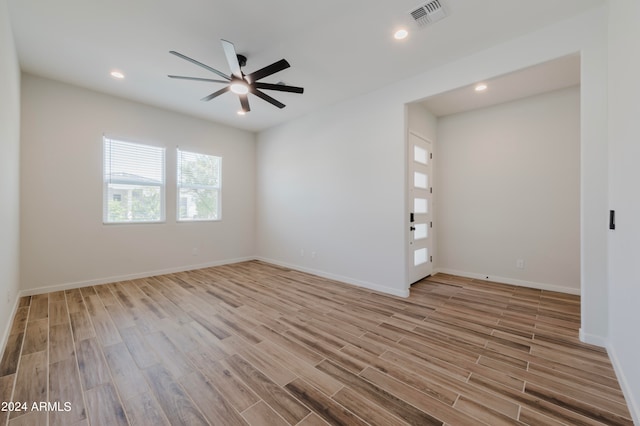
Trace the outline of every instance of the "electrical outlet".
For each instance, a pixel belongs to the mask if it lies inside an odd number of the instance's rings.
[[[193,248],[192,251],[192,255],[194,256],[198,256],[199,253],[199,249],[197,248]]]
[[[300,256],[303,257],[304,257],[304,249],[301,249],[300,252]]]
[[[316,258],[316,253],[317,252],[313,251],[311,253],[311,258],[314,259]]]
[[[517,259],[516,263],[516,267],[519,269],[524,269],[525,265],[525,263],[523,259]]]

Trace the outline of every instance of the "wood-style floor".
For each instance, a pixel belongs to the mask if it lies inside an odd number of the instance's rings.
[[[261,425],[478,425],[528,424],[535,425],[631,425],[632,421],[605,350],[578,342],[580,300],[576,296],[491,283],[438,274],[413,286],[409,299],[396,298],[252,260],[238,264],[21,298],[0,367],[0,401],[27,402],[27,411],[0,412],[0,425],[160,425],[164,424]],[[51,402],[40,411],[31,409],[33,402]]]

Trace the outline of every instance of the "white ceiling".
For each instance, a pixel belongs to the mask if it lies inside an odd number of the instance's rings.
[[[578,85],[580,84],[580,57],[578,53],[540,64],[504,75],[499,76],[427,98],[419,102],[436,116],[440,117],[498,104],[534,95]],[[480,92],[475,91],[476,84],[484,83],[488,88]]]
[[[21,67],[24,71],[253,131],[259,131],[340,101],[375,89],[560,20],[601,4],[604,0],[444,0],[451,16],[426,28],[418,29],[410,20],[407,12],[421,3],[415,0],[335,0],[313,1],[285,0],[114,0],[108,1],[86,0],[9,0],[9,8]],[[227,73],[228,69],[220,42],[221,38],[233,41],[238,52],[248,56],[247,73],[286,57],[292,68],[262,80],[271,83],[281,82],[306,88],[303,95],[275,92],[267,92],[288,106],[280,110],[250,95],[252,112],[242,117],[236,115],[240,102],[229,92],[205,104],[199,99],[221,88],[220,84],[168,79],[167,73],[216,79],[214,74],[169,54],[169,50],[175,50]],[[398,42],[391,37],[399,25],[411,30],[408,39]],[[122,70],[127,77],[121,81],[113,80],[108,73],[114,69]]]

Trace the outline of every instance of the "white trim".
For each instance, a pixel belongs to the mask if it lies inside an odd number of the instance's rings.
[[[633,390],[626,379],[625,375],[623,373],[623,369],[620,363],[613,347],[609,343],[606,347],[610,360],[612,364],[625,399],[625,401],[629,410],[634,424],[636,425],[640,425],[640,407],[638,407]]]
[[[206,268],[254,260],[254,257],[245,257],[241,258],[230,259],[205,263],[158,270],[118,276],[114,276],[89,280],[55,285],[24,290],[20,292],[19,297],[34,295],[57,291],[66,290],[90,286],[136,279],[181,272]]]
[[[608,348],[608,341],[606,337],[601,336],[587,333],[581,328],[579,330],[579,339],[581,342],[602,347]]]
[[[404,298],[409,297],[409,289],[400,290],[363,281],[352,278],[287,263],[271,259],[254,256],[237,258],[192,265],[138,273],[93,279],[91,280],[66,283],[50,286],[46,286],[23,290],[19,292],[18,299],[21,297],[91,286],[162,275],[224,265],[237,263],[254,260],[258,260],[280,266],[330,279],[384,293]],[[15,315],[15,309],[12,315]]]
[[[14,302],[14,307],[13,305],[12,311],[9,317],[9,320],[5,329],[2,336],[2,340],[0,342],[0,359],[5,352],[6,346],[8,341],[9,333],[13,324],[14,319],[18,309],[20,297],[19,292]]]
[[[413,135],[424,141],[429,143],[433,145],[433,141],[429,138],[425,136],[420,133],[415,131],[410,128],[408,130],[408,135]]]
[[[395,296],[405,298],[409,297],[409,290],[407,289],[401,290],[351,278],[319,270],[304,267],[279,261],[272,259],[260,257],[256,257],[255,259],[268,263],[307,273],[321,277],[368,289]]]
[[[440,268],[435,268],[433,274],[436,274],[437,272],[469,278],[495,282],[536,289],[565,293],[567,294],[580,295],[580,289],[561,286],[545,283],[541,283],[515,279],[511,278],[468,272],[448,269]]]

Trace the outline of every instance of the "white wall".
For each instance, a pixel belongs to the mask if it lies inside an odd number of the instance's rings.
[[[18,293],[19,283],[19,236],[20,218],[19,209],[20,199],[19,192],[20,120],[20,72],[8,15],[6,0],[0,0],[0,187],[0,199],[2,203],[0,210],[0,353],[2,353],[6,339]]]
[[[406,295],[406,286],[396,278],[404,272],[404,228],[397,218],[404,216],[404,176],[399,171],[404,160],[404,146],[393,142],[398,139],[393,127],[381,124],[390,121],[403,123],[403,109],[372,96],[345,103],[259,134],[257,149],[258,181],[257,254],[265,260],[295,267],[329,277],[395,294]]]
[[[637,42],[640,38],[640,2],[633,0],[610,1],[609,42],[609,156],[611,175],[610,186],[610,208],[616,210],[616,231],[609,231],[610,262],[609,289],[610,308],[609,351],[617,371],[636,424],[640,424],[640,336],[638,329],[640,314],[638,307],[640,299],[640,271],[638,264],[640,257],[640,199],[639,195],[640,171],[638,164],[640,157],[640,127],[637,122],[640,111],[640,48]]]
[[[437,267],[439,271],[471,277],[488,277],[492,280],[576,294],[580,292],[580,92],[577,86],[490,107],[443,117],[438,120],[437,214],[440,219],[437,223],[439,235],[437,250]],[[524,259],[524,270],[516,267],[517,259]]]
[[[22,79],[21,234],[21,281],[23,290],[48,290],[55,287],[94,283],[221,263],[252,257],[254,253],[255,213],[255,138],[254,134],[57,82],[25,74]],[[102,225],[102,133],[167,147],[166,224]],[[175,149],[178,144],[182,149],[222,156],[222,222],[175,223]],[[194,248],[198,248],[198,256],[191,254]]]
[[[419,103],[409,103],[406,112],[407,126],[408,130],[416,133],[435,143],[437,136],[437,127],[438,119],[427,109]]]
[[[584,243],[606,238],[606,230],[601,227],[607,206],[607,164],[601,160],[606,151],[606,108],[606,98],[602,99],[602,87],[606,85],[606,9],[598,8],[581,15],[373,92],[339,104],[260,134],[258,138],[258,253],[260,257],[303,269],[311,270],[396,294],[405,292],[404,240],[405,220],[404,206],[405,178],[404,150],[406,125],[404,114],[405,104],[429,96],[580,51],[583,62],[581,151],[582,192],[581,223],[582,255],[591,261],[582,263],[583,325],[585,333],[605,337],[607,328],[606,269],[606,245]],[[305,255],[311,250],[318,250],[316,260]],[[304,258],[299,255],[302,248],[306,249]]]
[[[608,155],[607,130],[607,11],[606,6],[597,20],[593,22],[588,41],[581,49],[581,203],[581,318],[580,339],[586,342],[604,346],[608,330],[609,313],[608,308],[608,253],[606,224],[608,220],[608,188],[609,170],[607,161]]]

